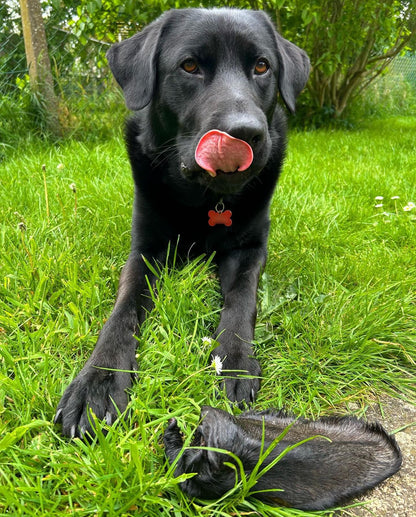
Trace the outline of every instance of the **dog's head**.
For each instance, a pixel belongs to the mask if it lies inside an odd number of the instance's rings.
[[[110,48],[107,55],[112,72],[123,90],[128,108],[134,111],[141,110],[147,106],[153,126],[162,140],[158,145],[174,144],[178,156],[182,174],[216,191],[224,193],[238,189],[263,169],[270,157],[274,140],[280,137],[273,133],[272,122],[275,115],[278,90],[289,111],[294,111],[296,98],[305,85],[309,72],[309,61],[305,53],[276,32],[269,18],[263,12],[225,9],[184,9],[168,11],[138,34]],[[210,140],[213,131],[224,136],[220,145],[214,137]],[[204,136],[207,147],[201,150],[198,146]],[[245,151],[241,141],[246,142],[253,152]],[[199,159],[202,153],[208,161]]]

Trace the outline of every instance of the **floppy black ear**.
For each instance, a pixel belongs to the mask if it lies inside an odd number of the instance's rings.
[[[279,65],[279,70],[278,83],[280,93],[288,109],[293,113],[295,112],[295,106],[296,98],[303,89],[309,77],[310,66],[310,62],[306,52],[284,38],[276,32],[276,36]]]
[[[162,16],[143,29],[143,31],[122,42],[114,44],[108,51],[106,56],[112,72],[116,80],[123,90],[126,104],[129,109],[134,111],[139,110],[146,106],[150,101],[153,95],[156,77],[157,57],[157,51],[161,33],[164,25],[165,16]]]

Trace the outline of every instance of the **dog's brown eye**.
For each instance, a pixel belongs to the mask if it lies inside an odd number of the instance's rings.
[[[266,73],[269,69],[269,63],[264,59],[258,59],[255,66],[255,73],[258,75],[262,75]]]
[[[193,59],[187,59],[181,65],[184,71],[190,74],[192,74],[196,73],[199,69],[197,64],[195,60]]]

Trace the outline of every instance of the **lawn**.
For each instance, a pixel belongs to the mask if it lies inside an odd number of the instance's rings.
[[[212,345],[205,338],[215,329],[221,304],[214,266],[200,258],[173,271],[161,266],[160,286],[153,311],[143,327],[138,348],[140,379],[133,389],[129,417],[99,436],[96,445],[63,439],[52,421],[61,393],[83,365],[114,302],[119,273],[129,251],[132,184],[122,138],[117,135],[105,142],[65,140],[55,146],[34,138],[15,149],[5,148],[0,166],[0,238],[1,242],[0,323],[0,515],[47,515],[240,516],[258,513],[265,516],[307,516],[308,512],[268,507],[238,492],[207,506],[184,497],[164,459],[162,436],[169,418],[175,415],[188,438],[193,433],[202,403],[232,410],[217,393],[218,380],[208,360]],[[373,122],[355,131],[292,132],[285,168],[273,201],[268,263],[259,290],[256,347],[264,378],[255,408],[283,407],[307,417],[349,412],[363,417],[369,404],[386,394],[416,403],[415,361],[416,355],[416,207],[416,118],[406,117]],[[312,515],[332,515],[330,511]]]

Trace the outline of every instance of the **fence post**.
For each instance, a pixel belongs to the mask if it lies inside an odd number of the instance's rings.
[[[41,94],[45,104],[45,115],[49,130],[55,135],[59,135],[61,132],[58,113],[59,108],[58,101],[54,91],[53,80],[44,25],[42,15],[40,0],[20,0],[20,5],[22,22],[26,56],[28,65],[31,88]]]

